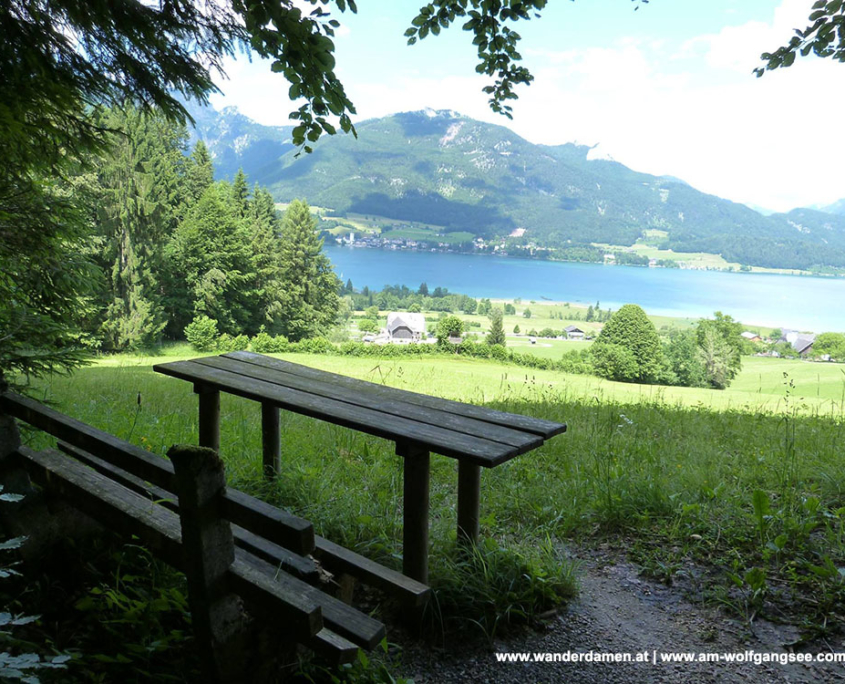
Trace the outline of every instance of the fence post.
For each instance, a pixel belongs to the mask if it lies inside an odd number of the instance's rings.
[[[219,514],[220,496],[225,488],[225,476],[223,463],[212,449],[177,444],[168,451],[175,473],[175,488],[178,496],[185,572],[187,579],[192,620],[205,681],[216,684],[243,681],[248,643],[248,622],[240,598],[228,590],[226,576],[234,557],[234,544],[230,523]]]
[[[21,444],[21,435],[16,420],[0,408],[0,482],[6,494],[21,494],[28,499],[16,504],[4,503],[0,511],[0,517],[8,534],[26,534],[31,531],[29,526],[17,514],[22,506],[32,504],[32,497],[27,495],[35,493],[29,478],[23,469],[13,463],[13,455]],[[0,372],[0,394],[7,391],[10,387]]]

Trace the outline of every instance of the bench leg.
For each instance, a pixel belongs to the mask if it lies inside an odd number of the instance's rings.
[[[213,450],[219,453],[220,439],[220,392],[200,384],[194,384],[194,392],[199,396],[199,445]]]
[[[458,542],[465,545],[477,544],[479,535],[479,515],[481,466],[459,460],[458,467],[458,503],[457,507],[458,529]]]
[[[263,461],[263,472],[266,479],[274,479],[280,472],[281,449],[280,428],[280,411],[277,407],[267,403],[261,403],[261,413]]]
[[[404,511],[403,534],[403,574],[425,584],[428,583],[429,510],[430,455],[426,449],[415,444],[403,445],[399,444],[396,453],[404,458]]]

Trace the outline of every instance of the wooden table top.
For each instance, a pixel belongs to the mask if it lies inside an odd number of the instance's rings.
[[[221,355],[154,365],[156,372],[264,403],[391,440],[399,444],[416,443],[433,452],[486,467],[493,467],[542,445],[544,441],[566,430],[567,425],[434,397],[367,382],[250,352],[234,352]]]

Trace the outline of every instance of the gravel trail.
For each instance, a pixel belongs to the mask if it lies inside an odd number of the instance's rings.
[[[405,648],[401,673],[419,684],[447,684],[465,682],[516,684],[543,684],[547,683],[594,684],[746,683],[750,682],[804,684],[845,682],[845,664],[765,663],[659,663],[539,662],[502,663],[497,661],[496,652],[559,653],[573,652],[648,653],[650,662],[654,653],[709,653],[789,653],[787,646],[799,637],[798,629],[755,619],[752,633],[741,622],[716,609],[686,601],[683,590],[640,578],[636,567],[616,554],[592,553],[582,560],[579,597],[563,612],[538,631],[532,630],[496,642],[493,649],[456,643],[439,650],[410,645]],[[840,636],[836,641],[817,644],[809,652],[845,652],[845,643]]]

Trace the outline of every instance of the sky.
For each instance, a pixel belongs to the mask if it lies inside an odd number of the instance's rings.
[[[418,0],[358,0],[358,14],[334,12],[341,25],[335,40],[338,75],[357,110],[356,121],[426,108],[454,110],[473,118],[506,126],[531,142],[552,145],[573,142],[595,146],[589,155],[616,160],[637,171],[678,177],[704,192],[774,211],[831,203],[845,196],[841,159],[845,159],[845,138],[838,129],[845,104],[845,65],[811,56],[758,79],[751,71],[762,63],[758,56],[788,42],[794,28],[805,28],[813,0],[652,0],[643,6],[627,0],[551,0],[540,18],[514,26],[523,38],[520,51],[535,80],[529,87],[518,87],[512,122],[490,111],[482,88],[487,82],[474,71],[477,60],[470,34],[457,26],[409,47],[403,34],[422,3]],[[217,81],[223,93],[210,100],[217,109],[230,105],[265,125],[291,125],[287,115],[297,107],[287,97],[288,85],[281,75],[271,73],[268,63],[243,57],[226,62],[227,80]]]

